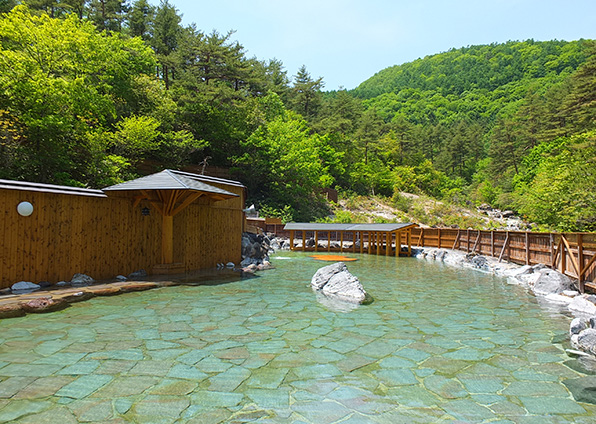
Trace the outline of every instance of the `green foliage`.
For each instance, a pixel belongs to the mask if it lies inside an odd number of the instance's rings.
[[[521,212],[527,215],[530,220],[563,231],[596,231],[596,175],[594,171],[596,167],[596,133],[592,131],[583,134],[560,140],[552,145],[557,145],[557,148],[544,148],[537,164],[528,170],[528,174],[518,181],[516,189],[518,207]]]
[[[62,19],[53,19],[46,15],[35,16],[24,6],[17,6],[0,20],[0,106],[21,124],[21,142],[15,147],[23,161],[12,172],[32,181],[59,182],[67,181],[58,173],[66,173],[74,180],[84,180],[87,133],[94,128],[108,125],[116,117],[116,102],[125,102],[133,81],[130,73],[150,72],[155,63],[151,51],[138,39],[126,40],[116,34],[109,37],[96,31],[90,23],[82,22],[74,15],[69,15]]]
[[[284,224],[288,223],[293,221],[293,211],[291,205],[285,205],[280,208],[272,207],[263,203],[259,208],[259,214],[264,217],[271,218],[280,218]]]

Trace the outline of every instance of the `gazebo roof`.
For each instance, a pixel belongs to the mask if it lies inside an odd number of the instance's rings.
[[[285,225],[284,230],[311,231],[366,231],[389,232],[393,232],[418,226],[417,224],[409,223],[388,223],[384,224],[364,223],[349,224],[335,223],[289,223]]]
[[[213,194],[225,198],[238,197],[238,195],[225,190],[205,183],[201,181],[202,176],[195,174],[185,173],[167,169],[166,170],[150,175],[104,188],[103,191],[137,191],[160,190],[190,190]],[[215,182],[227,183],[226,179],[221,181],[214,181]],[[233,182],[235,185],[239,183]]]

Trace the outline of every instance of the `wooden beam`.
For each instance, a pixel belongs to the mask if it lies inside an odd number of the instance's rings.
[[[554,254],[552,255],[551,268],[556,268],[557,259],[561,251],[562,245],[562,240],[560,239],[558,244],[557,245],[554,249]]]
[[[441,249],[441,228],[438,228],[438,237],[437,248]]]
[[[380,251],[382,242],[382,233],[378,232],[376,232],[376,254],[379,255],[380,255]]]
[[[408,249],[408,255],[410,258],[412,254],[411,241],[411,229],[408,229],[406,234]]]
[[[290,250],[293,251],[294,249],[294,230],[290,230]]]
[[[396,249],[395,256],[398,258],[401,250],[401,231],[397,231],[396,236]]]
[[[315,238],[315,252],[318,252],[318,231],[315,230],[314,232]]]
[[[197,192],[192,192],[192,193],[188,195],[184,201],[175,208],[173,210],[171,213],[172,217],[176,215],[204,194],[205,193]]]
[[[145,196],[141,196],[143,195],[139,196],[135,196],[134,199],[133,205],[133,209],[137,207],[140,203],[141,201],[145,199]]]
[[[494,257],[495,255],[494,235],[494,230],[491,230],[491,257]]]
[[[424,237],[423,239],[424,233],[424,228],[421,227],[420,229],[420,233],[419,238],[417,244],[418,247],[424,246]]]
[[[576,272],[576,274],[579,278],[580,273],[580,269],[575,258],[573,254],[569,243],[566,238],[562,235],[561,235],[563,243],[564,243],[567,250],[573,266]]]
[[[499,257],[498,261],[501,262],[503,255],[505,250],[508,245],[509,239],[509,232],[507,231],[506,239],[505,240],[500,254]]]
[[[331,231],[328,231],[328,244],[327,251],[330,252],[331,246]]]
[[[478,230],[478,235],[475,241],[474,245],[472,249],[472,252],[476,253],[476,248],[480,239],[481,235],[481,231],[479,230]]]
[[[306,232],[304,229],[302,232],[302,250],[305,251],[306,247]]]
[[[340,231],[340,253],[343,253],[344,234],[344,232],[342,231]]]
[[[456,246],[460,238],[460,232],[459,228],[454,242],[454,243],[452,247],[452,250],[455,250],[456,248]]]
[[[589,268],[596,260],[596,254],[594,254],[590,260],[588,262],[582,270],[582,272],[585,276],[585,274]]]
[[[469,253],[470,251],[470,231],[471,230],[467,229],[467,234],[466,239],[467,237],[466,246],[466,252]]]

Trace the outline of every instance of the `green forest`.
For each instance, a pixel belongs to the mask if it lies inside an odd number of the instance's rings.
[[[592,40],[560,41],[521,41],[457,48],[382,70],[353,90],[325,91],[324,77],[312,76],[306,66],[290,71],[275,57],[265,61],[250,57],[232,33],[205,32],[193,25],[183,27],[179,10],[166,0],[155,7],[145,0],[31,0],[24,4],[11,0],[0,0],[0,178],[99,188],[162,169],[206,164],[230,169],[231,176],[247,185],[248,199],[268,214],[301,221],[321,219],[330,213],[322,190],[335,187],[343,196],[382,196],[399,204],[401,192],[424,194],[446,202],[512,209],[545,230],[596,231],[596,43]]]

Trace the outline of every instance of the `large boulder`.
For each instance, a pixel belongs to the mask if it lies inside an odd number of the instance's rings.
[[[554,293],[558,294],[568,290],[572,290],[575,288],[572,280],[563,274],[555,270],[549,269],[544,269],[539,271],[539,277],[535,280],[532,290],[537,294],[549,294]]]
[[[576,343],[578,347],[585,351],[596,355],[596,329],[589,328],[580,332],[578,338],[576,339]]]
[[[372,302],[372,298],[367,294],[357,277],[351,274],[343,262],[338,262],[319,269],[312,278],[311,283],[312,289],[327,296],[348,302],[358,304],[367,304]]]
[[[594,296],[585,294],[578,296],[574,297],[568,307],[572,312],[591,316],[596,315],[596,305],[593,299]]]

